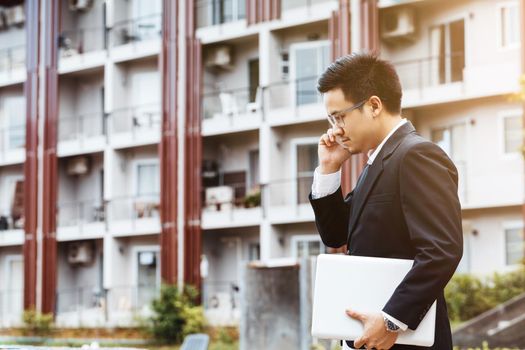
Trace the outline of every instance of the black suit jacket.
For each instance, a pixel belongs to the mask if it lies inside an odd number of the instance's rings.
[[[322,240],[326,246],[336,248],[347,244],[347,254],[363,256],[414,259],[414,265],[383,308],[386,313],[408,325],[409,329],[415,330],[435,300],[437,305],[435,344],[430,349],[443,350],[452,349],[452,338],[444,294],[444,288],[452,276],[461,258],[463,245],[460,203],[458,197],[458,177],[456,167],[440,147],[418,135],[411,123],[407,122],[389,138],[368,170],[368,174],[358,191],[353,191],[343,197],[340,186],[335,193],[315,200],[310,193],[309,198],[315,214],[316,225]],[[417,346],[394,345],[393,349],[425,349]],[[366,281],[355,281],[357,289],[366,286]],[[347,342],[352,347],[354,342]]]

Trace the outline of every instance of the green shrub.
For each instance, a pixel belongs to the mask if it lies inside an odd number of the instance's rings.
[[[53,314],[43,314],[33,309],[30,309],[23,312],[23,317],[22,315],[23,323],[23,333],[26,335],[33,335],[42,336],[51,333],[52,328],[53,324]]]
[[[196,306],[194,302],[198,298],[198,293],[196,289],[187,285],[181,293],[176,285],[163,285],[158,299],[153,300],[152,307],[154,314],[151,318],[150,327],[150,331],[154,337],[160,341],[172,344],[175,343],[181,343],[184,337],[188,334],[202,332],[205,326],[205,320],[202,307]]]
[[[453,277],[445,289],[445,295],[450,319],[454,322],[459,322],[468,320],[520,294],[525,292],[525,266],[516,271],[504,274],[496,273],[490,277],[483,279],[470,275],[464,274],[458,274]]]

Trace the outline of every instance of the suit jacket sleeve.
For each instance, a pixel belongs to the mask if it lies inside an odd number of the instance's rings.
[[[348,228],[351,202],[353,191],[343,198],[341,185],[335,192],[327,196],[315,199],[312,198],[312,193],[309,194],[309,200],[312,206],[315,216],[315,220],[316,226],[323,242],[327,247],[338,248],[346,244],[348,233]]]
[[[400,196],[403,215],[415,253],[414,265],[399,285],[383,309],[383,311],[408,325],[411,330],[416,329],[433,303],[443,291],[456,269],[462,256],[463,244],[460,202],[458,198],[458,176],[455,166],[445,153],[436,145],[430,142],[424,142],[414,146],[407,151],[400,166]]]

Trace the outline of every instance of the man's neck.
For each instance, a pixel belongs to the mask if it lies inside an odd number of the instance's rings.
[[[387,136],[395,126],[399,124],[403,118],[402,117],[401,115],[397,115],[393,116],[385,116],[381,127],[381,132],[376,141],[376,143],[373,148],[369,151],[369,153],[373,153],[373,152],[381,143]]]

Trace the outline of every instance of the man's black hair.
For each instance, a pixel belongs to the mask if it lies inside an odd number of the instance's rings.
[[[353,103],[357,103],[368,98],[373,95],[378,96],[382,101],[385,108],[389,113],[398,114],[401,112],[401,104],[402,92],[399,78],[392,64],[384,60],[379,59],[376,53],[354,53],[339,58],[329,66],[319,78],[317,88],[319,92],[324,93],[333,89],[340,88],[344,94],[345,98]]]

